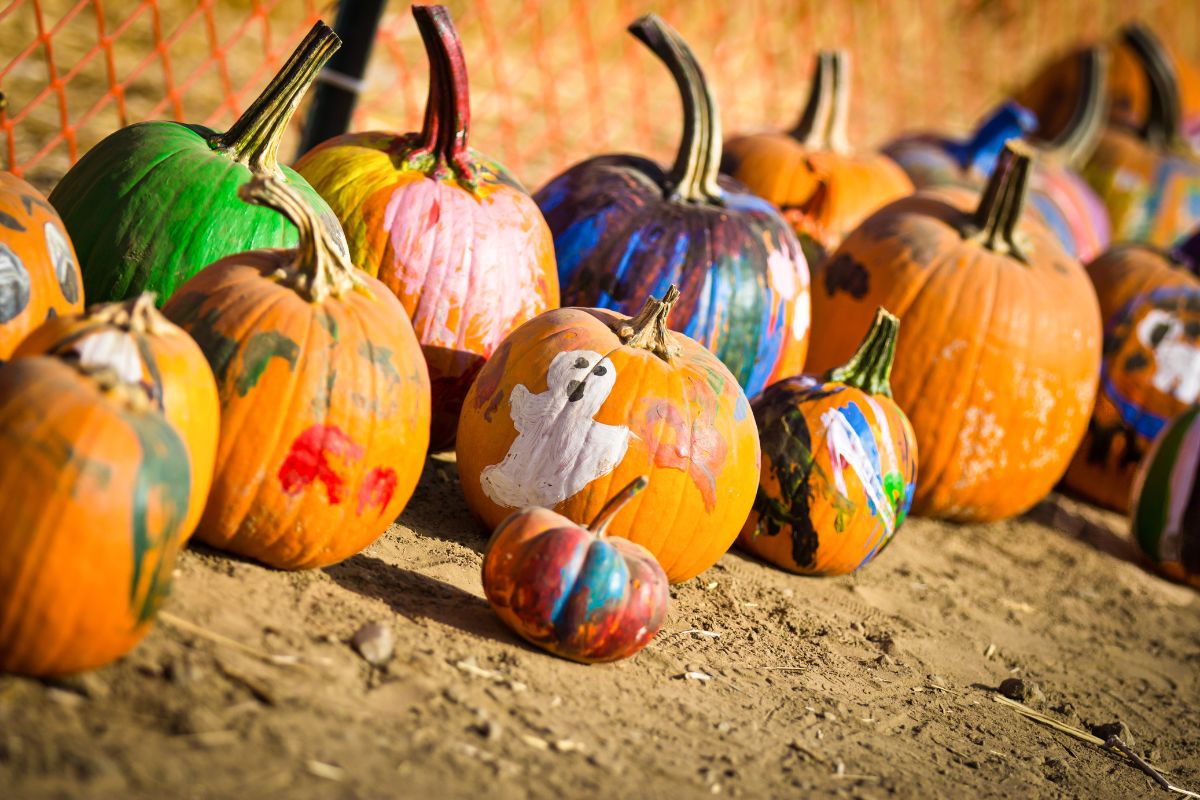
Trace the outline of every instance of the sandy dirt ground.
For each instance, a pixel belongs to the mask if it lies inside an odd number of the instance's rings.
[[[432,459],[414,500],[395,526],[364,553],[324,570],[285,574],[194,546],[181,557],[168,615],[130,657],[88,676],[52,683],[0,676],[0,797],[11,798],[747,797],[1175,797],[1110,752],[1030,721],[995,700],[997,684],[1014,675],[1038,687],[1028,705],[1076,728],[1121,720],[1133,747],[1184,788],[1200,789],[1200,593],[1168,582],[1144,569],[1118,518],[1056,496],[1015,522],[965,528],[912,519],[885,553],[858,576],[818,580],[788,575],[735,552],[698,578],[674,588],[668,625],[642,653],[619,664],[583,667],[534,650],[504,628],[483,600],[479,574],[487,534],[465,511],[453,461]],[[386,623],[395,636],[395,657],[384,668],[371,667],[349,644],[356,631],[370,620]]]

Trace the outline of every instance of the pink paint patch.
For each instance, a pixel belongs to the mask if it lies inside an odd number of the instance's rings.
[[[303,432],[296,438],[287,457],[280,468],[278,475],[283,491],[289,495],[295,495],[313,483],[320,482],[325,486],[328,502],[334,505],[339,504],[343,498],[345,479],[334,470],[329,460],[332,456],[346,461],[359,460],[363,454],[363,448],[354,442],[336,426],[314,425]]]
[[[358,507],[357,512],[360,516],[366,507],[377,507],[381,513],[391,501],[397,482],[397,477],[394,469],[382,467],[376,467],[367,474],[358,494]]]

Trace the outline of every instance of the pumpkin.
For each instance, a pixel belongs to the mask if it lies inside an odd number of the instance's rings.
[[[304,92],[341,42],[332,30],[319,21],[263,92],[225,134],[201,126],[162,121],[138,123],[114,132],[91,149],[67,172],[49,196],[80,254],[85,292],[90,303],[124,300],[146,291],[155,291],[160,305],[197,270],[222,257],[250,249],[296,246],[295,231],[274,213],[240,203],[235,190],[259,172],[288,181],[322,217],[324,223],[345,249],[336,219],[318,195],[293,170],[277,164],[277,151],[286,127]]]
[[[548,311],[517,329],[484,366],[467,396],[459,426],[457,463],[465,498],[470,509],[492,530],[513,511],[533,506],[551,509],[581,525],[595,518],[614,491],[641,475],[649,476],[649,488],[631,501],[630,512],[613,521],[609,534],[637,542],[656,556],[671,582],[682,582],[708,569],[731,546],[751,507],[759,469],[759,442],[747,398],[727,368],[698,342],[667,329],[668,315],[681,295],[671,286],[661,301],[651,297],[634,319],[605,309],[570,308]]]
[[[847,364],[830,372],[822,379],[807,375],[786,379],[767,388],[752,404],[763,453],[760,482],[753,509],[738,539],[739,547],[791,572],[819,575],[840,575],[859,570],[884,549],[907,517],[915,490],[917,474],[917,440],[907,417],[893,401],[889,381],[900,320],[881,308],[859,349]]]
[[[0,671],[47,677],[96,668],[129,652],[147,632],[169,589],[176,553],[189,532],[185,527],[192,485],[186,443],[157,409],[146,387],[124,382],[114,371],[48,357],[30,357],[0,367],[0,439],[5,457],[0,460],[0,513],[6,525],[0,540]]]
[[[643,475],[613,497],[586,528],[549,509],[532,507],[515,513],[503,521],[489,540],[483,563],[482,580],[487,599],[499,617],[513,630],[533,644],[564,657],[586,663],[613,661],[630,656],[644,647],[663,626],[670,599],[668,579],[653,555],[644,547],[626,539],[606,537],[608,522],[648,483]]]
[[[217,445],[220,409],[215,379],[203,353],[193,339],[154,308],[154,296],[148,293],[128,301],[93,306],[81,314],[51,318],[31,333],[16,349],[14,358],[48,354],[92,367],[110,367],[127,383],[143,385],[177,432],[183,437],[190,459],[191,497],[183,528],[191,535],[204,508],[212,478]]]
[[[8,358],[21,340],[48,317],[81,311],[83,307],[82,279],[74,248],[56,211],[33,187],[11,173],[0,171],[0,359]]]
[[[910,194],[915,189],[902,170],[889,158],[881,153],[851,151],[847,137],[850,58],[844,50],[818,52],[808,102],[796,127],[787,132],[771,132],[735,137],[726,143],[723,167],[754,192],[779,206],[798,234],[811,264],[818,262],[870,213],[891,201]]]
[[[1102,201],[1075,170],[1094,150],[1102,125],[1104,109],[1104,51],[1094,48],[1078,54],[1086,80],[1072,104],[1075,111],[1069,123],[1051,141],[1035,137],[1038,121],[1029,111],[1010,101],[1001,105],[979,124],[971,138],[963,141],[934,135],[912,135],[895,140],[883,150],[907,172],[917,189],[945,185],[962,185],[982,189],[1006,140],[1026,135],[1038,148],[1039,157],[1034,166],[1028,199],[1031,211],[1052,230],[1068,253],[1085,261],[1094,258],[1107,246],[1110,236],[1110,223]]]
[[[274,178],[256,177],[238,190],[246,202],[259,203],[286,217],[298,228],[299,249],[250,251],[215,262],[184,284],[163,309],[166,316],[191,334],[204,352],[215,375],[221,403],[221,424],[213,485],[196,537],[207,544],[286,569],[319,567],[342,560],[366,547],[397,518],[416,486],[427,449],[430,403],[428,374],[408,318],[398,300],[379,282],[349,264],[300,192]]]
[[[845,361],[881,304],[906,321],[898,340],[891,384],[897,403],[911,421],[919,445],[922,478],[914,495],[914,513],[965,521],[996,520],[1020,513],[1042,498],[1060,478],[1086,430],[1099,376],[1101,328],[1097,298],[1081,265],[1065,253],[1051,232],[1022,211],[1031,163],[1032,149],[1018,140],[1007,144],[982,196],[959,189],[922,191],[880,209],[851,234],[816,276],[814,298],[815,332],[809,370],[818,373]]]
[[[1065,476],[1067,488],[1100,505],[1125,513],[1129,507],[1131,489],[1137,468],[1155,438],[1172,418],[1200,399],[1200,279],[1166,253],[1149,245],[1119,244],[1088,265],[1087,270],[1098,296],[1104,328],[1104,349],[1097,400],[1088,431]]]
[[[1155,441],[1137,474],[1133,490],[1132,531],[1135,541],[1166,575],[1200,588],[1200,483],[1197,478],[1200,461],[1200,427],[1197,423],[1200,407],[1193,405],[1168,424]]]
[[[295,167],[328,202],[345,228],[352,262],[383,282],[404,304],[423,348],[433,385],[432,447],[436,450],[452,449],[463,399],[476,374],[501,341],[519,325],[560,303],[552,237],[533,199],[501,165],[468,147],[470,112],[467,77],[462,48],[447,10],[441,6],[413,6],[412,12],[422,35],[430,63],[429,92],[423,129],[418,134],[352,133],[327,141],[304,156]]]
[[[1125,30],[1125,42],[1140,59],[1149,81],[1151,102],[1146,122],[1136,132],[1113,126],[1106,128],[1090,159],[1083,169],[1083,174],[1105,203],[1112,222],[1113,239],[1145,242],[1166,248],[1187,234],[1200,223],[1200,155],[1190,150],[1179,138],[1180,120],[1179,92],[1174,73],[1142,29],[1137,27]]]
[[[628,29],[669,68],[683,98],[684,126],[679,152],[669,173],[653,161],[630,155],[603,155],[576,164],[544,186],[535,196],[553,232],[564,304],[607,308],[631,315],[643,298],[679,284],[681,294],[675,314],[679,330],[716,353],[749,394],[802,369],[808,345],[810,309],[808,268],[797,239],[773,206],[717,172],[722,150],[717,106],[691,51],[678,34],[653,14],[636,20]]]

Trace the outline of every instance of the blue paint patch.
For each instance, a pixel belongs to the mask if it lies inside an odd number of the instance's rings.
[[[579,626],[588,622],[594,614],[607,608],[614,608],[620,604],[629,581],[629,573],[627,565],[616,549],[603,540],[598,540],[589,547],[581,570],[565,595],[577,597],[586,592],[587,602],[581,609],[576,602],[558,605],[552,618],[560,639],[565,639],[573,635]],[[584,618],[577,618],[581,612]]]
[[[875,434],[868,421],[856,403],[851,402],[839,409],[859,438],[871,460],[873,468],[882,480],[882,472],[879,452],[875,438]]]
[[[749,412],[750,406],[747,398],[745,392],[739,388],[738,395],[734,409],[734,419],[739,422],[743,421]]]

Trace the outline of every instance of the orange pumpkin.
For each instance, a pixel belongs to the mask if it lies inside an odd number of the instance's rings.
[[[31,333],[16,349],[13,358],[51,354],[90,367],[110,367],[126,382],[144,385],[169,421],[184,439],[191,459],[192,496],[184,526],[191,535],[205,506],[212,477],[218,437],[220,409],[215,381],[205,356],[193,339],[156,310],[154,294],[146,293],[124,302],[96,305],[81,314],[51,318]]]
[[[901,168],[881,153],[852,153],[847,138],[849,79],[849,55],[844,51],[823,51],[818,54],[808,101],[799,123],[789,132],[762,133],[736,137],[726,142],[722,169],[748,186],[754,192],[779,206],[799,237],[811,265],[819,261],[871,212],[891,201],[911,193],[914,186]]]
[[[186,443],[157,409],[146,387],[122,381],[115,372],[49,357],[30,357],[0,366],[0,514],[6,527],[0,538],[0,671],[42,676],[72,673],[98,667],[125,654],[144,636],[169,589],[175,555],[189,532],[184,525],[192,487]]]
[[[82,277],[74,249],[57,212],[31,185],[9,173],[0,171],[0,359],[8,358],[22,339],[48,317],[81,311],[83,307]]]
[[[1022,211],[1031,163],[1029,146],[1009,141],[982,196],[955,189],[920,192],[881,209],[853,232],[814,278],[814,345],[809,364],[813,373],[829,369],[847,360],[880,305],[906,320],[898,342],[892,382],[895,399],[913,424],[921,456],[921,474],[912,508],[919,514],[968,521],[998,520],[1026,510],[1044,496],[1060,478],[1084,434],[1094,398],[1100,360],[1101,326],[1096,296],[1081,265],[1066,254],[1051,232]]]
[[[1105,507],[1124,512],[1129,509],[1133,483],[1139,466],[1155,438],[1170,421],[1200,399],[1200,279],[1166,253],[1146,245],[1124,244],[1115,246],[1086,267],[1098,295],[1104,327],[1104,349],[1099,392],[1088,431],[1066,474],[1065,483],[1069,489]]]
[[[667,317],[680,292],[673,285],[661,301],[651,298],[635,318],[600,308],[565,308],[544,313],[510,335],[480,373],[467,396],[458,431],[458,468],[468,506],[492,529],[514,511],[533,505],[551,509],[579,524],[592,521],[610,497],[641,474],[649,477],[649,486],[612,525],[608,534],[634,540],[656,556],[672,582],[687,580],[713,565],[735,540],[753,501],[759,468],[759,442],[749,403],[735,378],[715,356],[692,339],[667,329]]]
[[[430,405],[429,377],[415,335],[399,301],[378,281],[356,270],[338,250],[334,239],[296,191],[274,178],[257,177],[238,190],[244,200],[275,209],[297,226],[301,246],[296,250],[259,250],[233,255],[208,266],[180,287],[163,308],[165,315],[192,335],[206,355],[217,380],[221,404],[221,425],[213,487],[196,536],[203,542],[282,568],[308,568],[330,564],[356,553],[377,538],[399,514],[416,486],[428,444]]]

